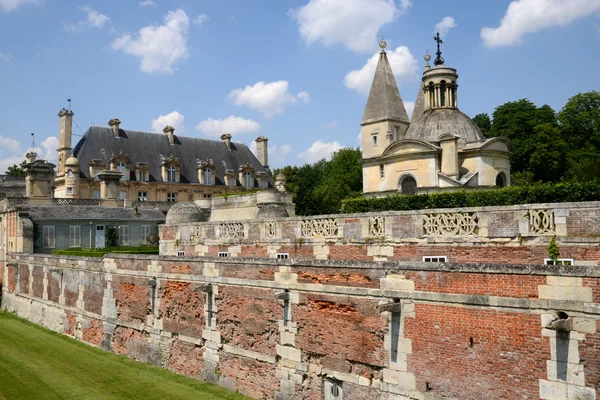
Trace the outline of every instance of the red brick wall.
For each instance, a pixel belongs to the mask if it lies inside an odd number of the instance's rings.
[[[32,296],[36,297],[41,298],[43,297],[44,287],[44,282],[43,284],[44,276],[44,272],[43,267],[39,266],[34,266],[33,268],[32,277],[33,281],[32,288]]]
[[[201,338],[205,323],[204,308],[206,294],[199,289],[199,285],[185,282],[173,281],[166,281],[160,289],[160,315],[163,320],[163,329],[168,332],[184,335],[197,338]]]
[[[29,268],[24,266],[25,265],[21,265],[19,269],[19,292],[23,294],[30,294],[29,291],[30,274],[30,270]]]
[[[16,289],[17,277],[17,268],[14,266],[8,265],[7,268],[7,288],[9,292],[14,293]]]
[[[204,361],[203,356],[205,351],[203,347],[194,344],[181,341],[177,339],[173,341],[171,346],[170,355],[167,368],[173,372],[197,379],[199,379],[201,371],[204,367]]]
[[[417,271],[407,271],[406,278],[415,282],[415,290],[431,292],[461,294],[498,296],[524,298],[537,298],[538,294],[538,285],[542,285],[546,284],[546,276],[526,275],[491,274],[471,273],[433,272]]]
[[[118,321],[146,323],[146,317],[150,309],[150,288],[145,278],[137,278],[117,275],[113,277],[113,296],[116,301],[117,315]]]
[[[279,380],[276,376],[276,365],[271,364],[229,354],[224,354],[220,356],[219,369],[222,378],[225,377],[234,380],[236,390],[245,395],[257,399],[273,399],[275,392],[279,390]]]
[[[334,260],[359,260],[372,261],[373,257],[367,255],[367,246],[362,246],[339,244],[329,245],[329,259]]]
[[[218,328],[224,342],[244,349],[271,355],[276,355],[276,345],[279,340],[278,320],[283,319],[283,306],[275,298],[275,291],[262,289],[219,286],[219,291],[217,299],[218,315]]]
[[[219,274],[220,276],[245,279],[258,280],[263,280],[274,281],[274,273],[280,269],[275,266],[258,266],[255,268],[250,268],[246,265],[237,263],[238,264],[218,264]]]
[[[85,309],[86,311],[97,314],[101,314],[102,310],[104,291],[106,287],[106,282],[103,274],[88,272],[84,274],[84,290],[83,297]]]
[[[89,326],[82,328],[82,340],[95,346],[99,345],[104,335],[104,330],[103,325],[101,321],[96,319],[92,319],[89,323]]]
[[[48,295],[48,300],[57,303],[59,302],[60,292],[60,283],[61,275],[58,273],[54,273],[50,272],[47,274],[48,284],[48,289],[47,287]]]
[[[418,390],[425,391],[427,382],[431,385],[433,393],[444,396],[476,400],[492,398],[496,399],[539,398],[539,379],[546,379],[546,360],[550,359],[549,340],[541,335],[541,324],[539,315],[427,304],[415,304],[415,318],[405,319],[405,337],[412,339],[412,353],[408,357],[408,370],[414,373],[416,377]],[[473,348],[469,343],[473,337]]]
[[[298,282],[303,283],[323,284],[328,285],[378,288],[380,284],[379,280],[385,276],[385,271],[379,271],[371,269],[332,268],[293,267],[292,272],[298,274]]]
[[[134,340],[144,340],[144,335],[140,331],[126,327],[118,326],[115,330],[113,336],[113,349],[115,353],[120,354],[128,354],[129,352],[128,345],[129,347]]]
[[[583,278],[582,283],[584,287],[590,287],[592,288],[593,300],[594,303],[600,303],[600,279],[588,278]]]
[[[593,334],[586,334],[585,341],[580,342],[579,350],[580,352],[580,358],[584,365],[584,370],[586,386],[595,388],[598,393],[600,390],[600,322],[596,320],[597,333]]]

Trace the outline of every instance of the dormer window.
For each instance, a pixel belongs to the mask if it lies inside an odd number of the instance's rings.
[[[143,171],[139,171],[139,181],[146,182],[147,180],[147,172],[142,170]]]
[[[118,162],[116,165],[116,169],[117,171],[122,173],[121,181],[126,181],[126,174],[127,170],[126,165],[122,162]]]
[[[247,188],[252,188],[253,186],[253,179],[252,174],[248,171],[244,173],[244,186]]]
[[[170,183],[176,183],[177,181],[177,168],[174,166],[172,165],[167,168],[167,181]]]
[[[204,182],[205,185],[211,185],[213,184],[212,175],[212,170],[209,168],[205,168],[203,172]]]

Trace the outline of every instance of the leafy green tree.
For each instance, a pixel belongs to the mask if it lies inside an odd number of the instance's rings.
[[[566,171],[567,163],[565,155],[567,152],[567,145],[562,136],[559,129],[556,125],[549,123],[543,123],[534,127],[534,137],[536,145],[535,149],[531,154],[529,162],[529,169],[533,174],[534,179],[544,182],[557,182],[562,178]]]
[[[585,147],[589,144],[595,148],[600,150],[600,92],[595,91],[585,93],[581,93],[571,97],[562,109],[558,114],[558,119],[562,131],[565,136],[567,141],[572,148],[577,149]]]
[[[21,165],[18,165],[14,164],[13,166],[9,166],[6,171],[5,174],[9,176],[26,176],[26,172],[23,168],[23,167],[26,163],[25,159],[24,161],[19,164]]]
[[[490,132],[492,128],[492,123],[490,118],[488,114],[486,113],[481,113],[472,118],[472,120],[479,128],[486,137],[490,135]]]

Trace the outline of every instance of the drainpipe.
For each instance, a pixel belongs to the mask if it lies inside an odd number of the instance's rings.
[[[89,222],[89,248],[92,249],[92,228],[93,222],[91,219]]]

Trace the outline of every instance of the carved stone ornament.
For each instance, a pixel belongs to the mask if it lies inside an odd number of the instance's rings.
[[[269,239],[274,238],[276,235],[277,226],[277,222],[265,222],[265,237]]]
[[[244,238],[244,225],[241,223],[223,223],[219,225],[219,238]]]
[[[385,234],[385,218],[383,217],[379,217],[375,216],[377,217],[370,217],[369,220],[369,235],[372,236],[384,236]]]
[[[555,234],[555,227],[554,210],[530,210],[528,214],[529,214],[529,229],[530,233],[539,234]]]
[[[301,233],[302,237],[309,238],[319,236],[330,237],[334,237],[338,235],[338,230],[339,228],[335,219],[316,219],[314,220],[307,220],[301,221]]]
[[[423,225],[425,236],[431,236],[452,237],[474,235],[477,227],[478,227],[478,218],[476,213],[462,213],[428,214],[424,216]]]

